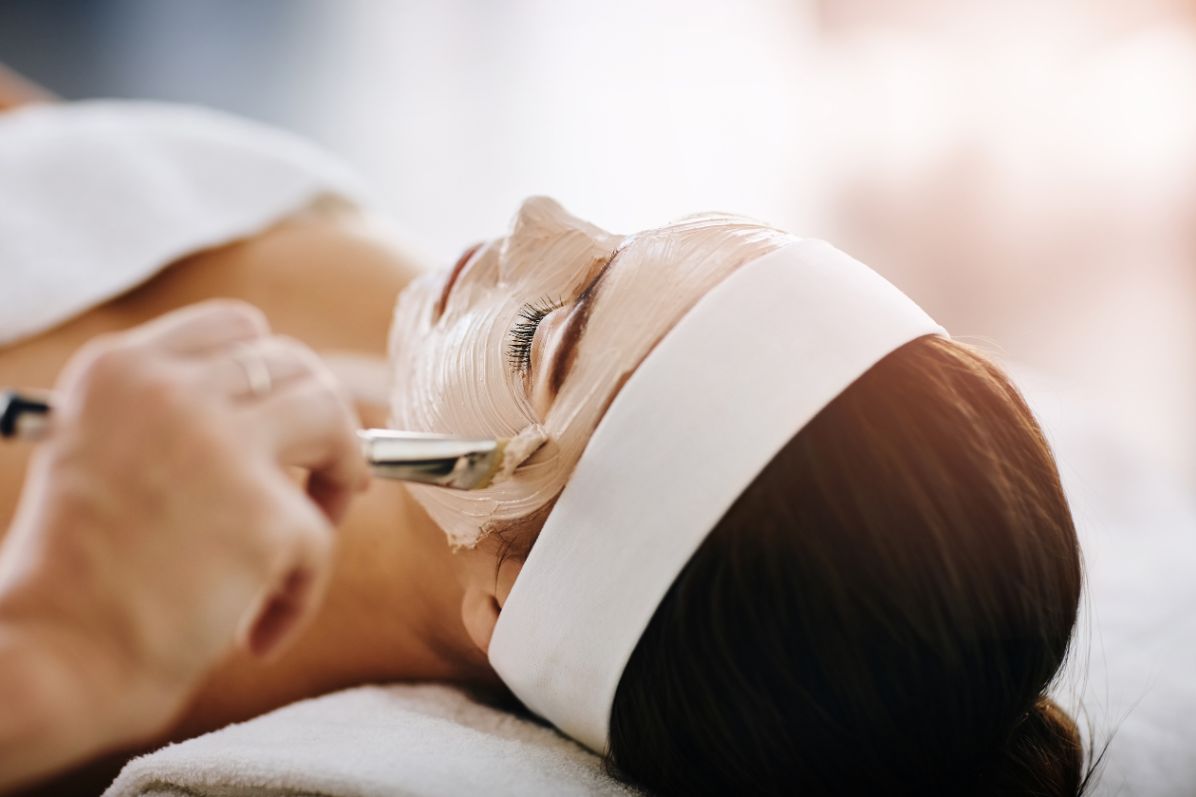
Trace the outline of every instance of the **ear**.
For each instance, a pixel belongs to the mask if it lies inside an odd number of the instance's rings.
[[[462,597],[461,614],[464,626],[470,638],[483,654],[487,653],[493,632],[506,599],[522,566],[521,560],[505,559],[499,567],[497,577],[484,583],[475,583],[467,586]]]
[[[490,640],[501,610],[496,598],[491,591],[473,585],[466,589],[462,598],[461,610],[463,623],[470,638],[483,654],[487,653]]]

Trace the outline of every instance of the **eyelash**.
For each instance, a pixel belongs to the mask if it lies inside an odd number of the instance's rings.
[[[560,299],[553,300],[545,298],[534,302],[524,304],[519,310],[517,319],[509,332],[506,350],[506,357],[509,367],[520,376],[525,376],[531,366],[531,351],[536,331],[545,317],[550,313],[564,305],[564,301]]]

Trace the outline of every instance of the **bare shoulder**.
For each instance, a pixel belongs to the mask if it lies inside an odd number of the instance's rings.
[[[388,327],[397,294],[423,267],[416,256],[380,223],[350,210],[314,210],[298,214],[249,240],[196,254],[171,267],[154,281],[116,301],[110,309],[126,322],[136,323],[183,305],[219,296],[249,301],[265,311],[275,331],[296,337],[316,349],[326,351],[342,350],[363,354],[384,354]]]
[[[259,306],[267,315],[274,331],[295,337],[322,353],[384,357],[390,320],[396,296],[422,266],[406,247],[381,225],[348,210],[315,210],[302,212],[257,235],[234,244],[197,253],[174,264],[142,286],[34,339],[0,350],[0,373],[6,386],[49,387],[70,355],[95,335],[127,329],[179,307],[212,298],[236,298]],[[0,530],[7,526],[22,482],[28,451],[22,446],[0,447]]]

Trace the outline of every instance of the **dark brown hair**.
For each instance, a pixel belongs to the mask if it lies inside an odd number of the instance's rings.
[[[613,702],[608,765],[616,774],[665,794],[733,793],[827,795],[1077,795],[1087,778],[1077,725],[1044,694],[1064,659],[1075,622],[1082,580],[1078,540],[1049,445],[1022,397],[998,367],[969,345],[934,336],[918,339],[890,354],[842,393],[780,451],[714,528],[671,587],[630,658]]]

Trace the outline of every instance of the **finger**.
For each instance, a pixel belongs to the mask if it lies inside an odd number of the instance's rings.
[[[280,573],[272,589],[265,593],[255,609],[249,616],[250,621],[243,635],[244,644],[254,655],[273,660],[297,637],[318,611],[330,582],[334,540],[332,529],[314,508],[304,507],[297,512],[290,528],[284,529],[285,543],[289,549],[288,564]]]
[[[260,611],[250,627],[245,639],[245,645],[253,655],[273,661],[296,637],[312,618],[323,598],[324,588],[316,589],[316,575],[310,571],[297,568],[287,576],[278,591],[267,596]]]
[[[330,522],[335,526],[339,526],[347,514],[349,507],[357,492],[363,488],[361,481],[347,490],[343,484],[329,479],[319,472],[313,472],[307,477],[306,490],[309,497],[316,505],[320,507]]]
[[[214,354],[204,363],[203,386],[213,394],[233,398],[259,398],[301,377],[314,375],[311,361],[289,340],[272,336],[241,343]],[[266,382],[264,387],[256,383],[262,379]]]
[[[189,355],[201,354],[238,343],[254,340],[269,334],[269,326],[264,314],[254,306],[242,302],[227,300],[214,300],[182,308],[132,330],[129,334],[131,340],[151,345],[176,354]]]
[[[265,436],[281,465],[303,467],[311,472],[310,482],[314,489],[311,496],[331,520],[339,520],[345,505],[355,492],[368,483],[369,473],[356,433],[359,424],[354,411],[342,394],[329,379],[302,379],[272,394],[256,404],[249,411],[248,422],[254,425],[257,434]]]

